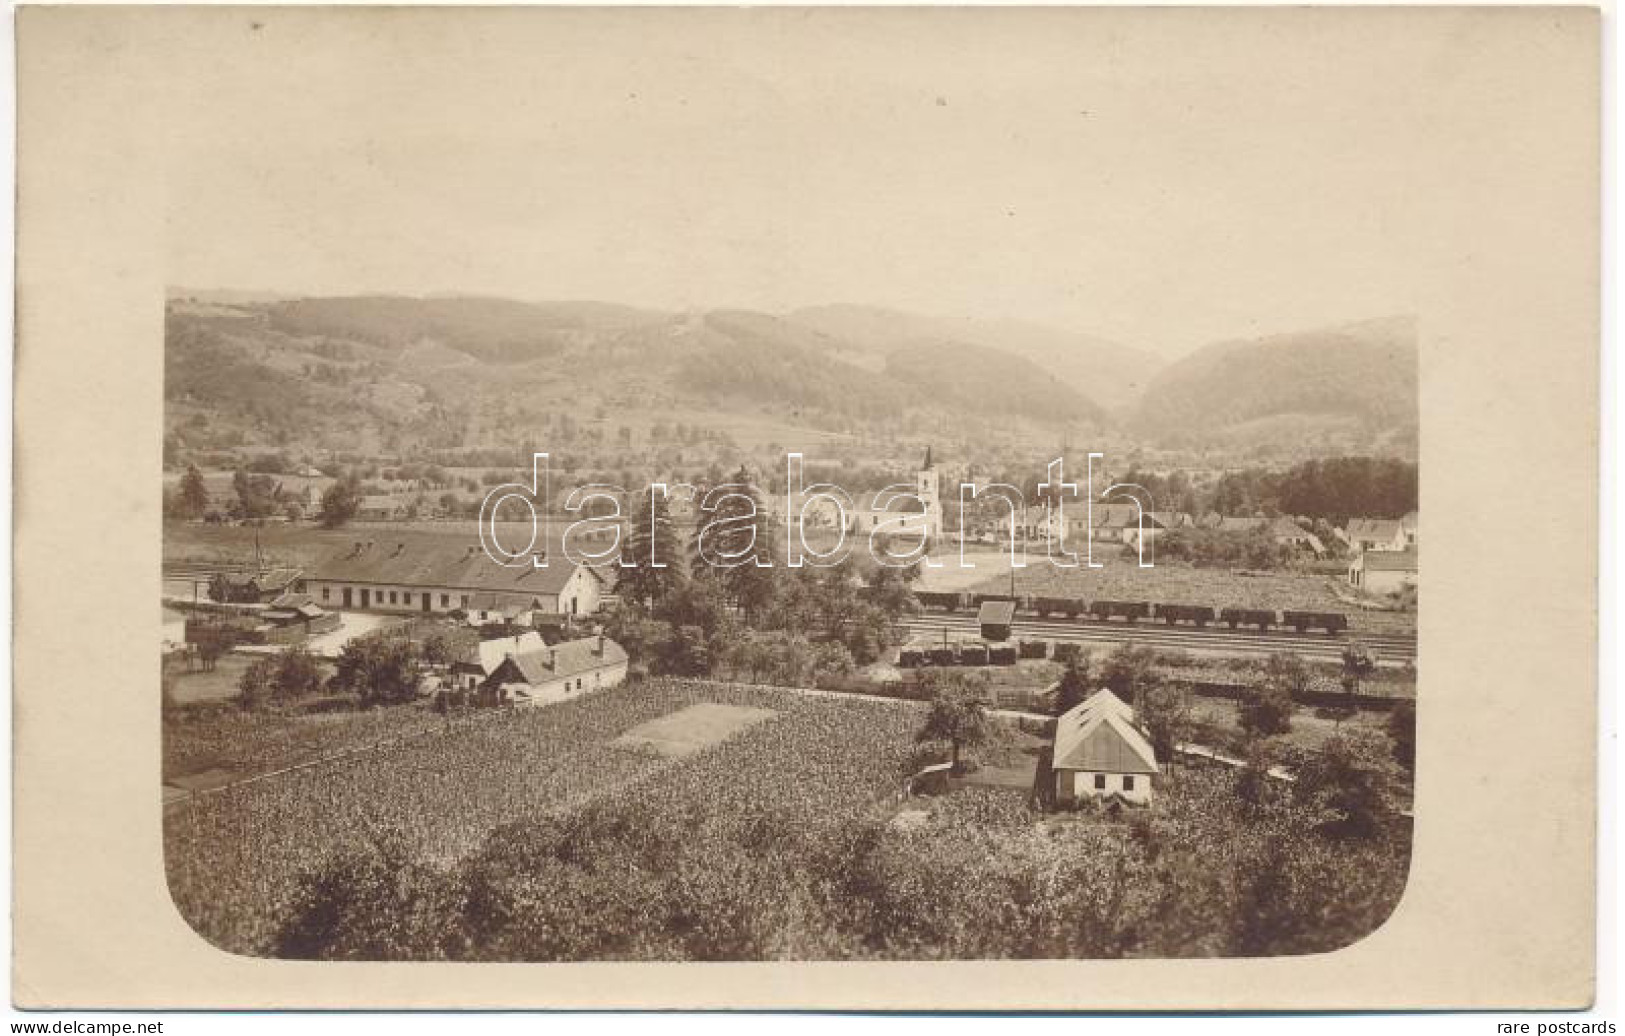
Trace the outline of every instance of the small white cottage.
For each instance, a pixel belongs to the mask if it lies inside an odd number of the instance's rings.
[[[1154,750],[1144,732],[1135,723],[1133,709],[1105,688],[1057,718],[1052,767],[1057,805],[1067,806],[1086,799],[1113,800],[1136,805],[1148,805],[1152,796],[1152,779],[1159,771]]]

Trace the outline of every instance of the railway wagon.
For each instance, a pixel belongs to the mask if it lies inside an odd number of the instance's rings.
[[[998,665],[1002,666],[1015,665],[1018,659],[1018,652],[1016,646],[1006,643],[988,647],[988,662],[993,665]]]
[[[1017,604],[1020,611],[1029,611],[1041,617],[1047,617],[1052,614],[1063,615],[1069,618],[1074,618],[1088,610],[1084,599],[1072,597],[1030,596],[1025,600]]]
[[[1199,627],[1204,627],[1215,618],[1215,610],[1209,606],[1157,603],[1155,607],[1155,617],[1161,619],[1169,626],[1181,621],[1190,622]]]
[[[1131,602],[1098,600],[1089,604],[1089,613],[1098,619],[1105,620],[1115,617],[1121,617],[1132,623],[1151,615],[1151,605],[1146,602]]]
[[[1347,629],[1347,616],[1341,613],[1331,612],[1287,611],[1282,614],[1282,625],[1291,626],[1301,634],[1313,628],[1323,629],[1328,635],[1335,635]]]
[[[976,607],[980,607],[984,603],[991,601],[1016,603],[1020,608],[1027,599],[1027,595],[1016,595],[1005,593],[979,593],[971,595],[970,603]]]
[[[1031,640],[1023,639],[1016,644],[1020,659],[1044,659],[1048,657],[1050,646],[1048,641],[1042,640]]]
[[[989,661],[989,651],[987,645],[976,643],[967,643],[960,646],[958,653],[958,664],[966,666],[980,666],[987,665]]]
[[[1261,630],[1266,630],[1278,621],[1275,610],[1250,609],[1229,607],[1221,610],[1218,615],[1219,621],[1228,625],[1232,630],[1240,626],[1255,626]]]
[[[927,591],[921,590],[915,592],[916,599],[923,608],[938,608],[951,613],[968,607],[969,595],[955,591]]]

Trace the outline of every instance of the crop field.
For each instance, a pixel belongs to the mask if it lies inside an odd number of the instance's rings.
[[[239,779],[338,754],[358,747],[446,726],[446,720],[419,704],[377,709],[364,712],[309,713],[247,712],[228,704],[188,712],[165,720],[162,743],[162,771],[166,781],[212,770]]]
[[[632,728],[612,743],[615,747],[632,748],[649,748],[662,755],[679,758],[713,745],[754,724],[773,717],[775,713],[770,710],[702,702]]]
[[[474,850],[497,825],[567,814],[596,799],[628,796],[661,803],[675,815],[793,813],[812,817],[865,809],[896,787],[919,715],[907,705],[858,703],[720,685],[657,681],[594,694],[549,708],[494,715],[386,748],[181,803],[165,817],[166,862],[172,894],[183,916],[212,943],[250,955],[270,952],[279,921],[287,916],[299,876],[335,852],[389,837],[427,865],[449,868]],[[648,747],[615,743],[637,726],[706,703],[736,707],[754,721],[679,762]]]
[[[1322,834],[1317,809],[1282,800],[1253,809],[1236,799],[1234,774],[1215,768],[1178,768],[1160,780],[1153,810],[1129,817],[1034,812],[1024,787],[1044,740],[1006,730],[976,751],[986,774],[940,797],[901,799],[901,778],[917,758],[922,705],[704,682],[657,680],[593,694],[545,709],[483,715],[390,747],[179,802],[165,814],[168,883],[180,912],[204,938],[229,952],[300,959],[653,960],[987,959],[1305,953],[1345,946],[1382,923],[1403,889],[1408,861],[1408,827],[1359,841]],[[620,738],[640,730],[705,744],[677,758]]]

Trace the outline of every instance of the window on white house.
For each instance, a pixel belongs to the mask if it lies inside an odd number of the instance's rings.
[[[1094,780],[1094,785],[1097,790],[1104,790],[1107,786],[1107,779],[1105,774],[1096,774]]]
[[[1123,790],[1128,791],[1134,790],[1135,784],[1135,779],[1133,775],[1124,775],[1123,780]]]

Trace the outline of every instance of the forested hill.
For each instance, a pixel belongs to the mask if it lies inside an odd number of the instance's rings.
[[[955,343],[962,347],[979,347],[1018,357],[1067,389],[1113,411],[1129,409],[1166,361],[1150,351],[1088,335],[1018,320],[982,320],[937,318],[874,306],[828,305],[801,309],[789,314],[787,320],[874,351],[889,353],[915,349],[926,343]]]
[[[504,440],[570,402],[570,413],[608,415],[633,426],[678,414],[725,414],[730,427],[758,420],[847,434],[956,426],[1023,427],[1037,440],[1054,440],[1058,428],[1102,427],[1108,418],[1093,400],[1030,359],[982,345],[913,342],[877,348],[767,313],[726,310],[668,313],[595,302],[528,303],[501,299],[373,296],[233,302],[184,295],[170,300],[166,313],[167,383],[172,429],[184,421],[195,446],[247,442],[308,443],[360,435],[353,448],[475,445]]]
[[[1280,434],[1292,428],[1299,434],[1348,434],[1367,438],[1414,437],[1418,414],[1416,328],[1410,318],[1388,318],[1337,327],[1208,345],[1159,373],[1141,400],[1133,425],[1145,435],[1165,440],[1219,435]]]

